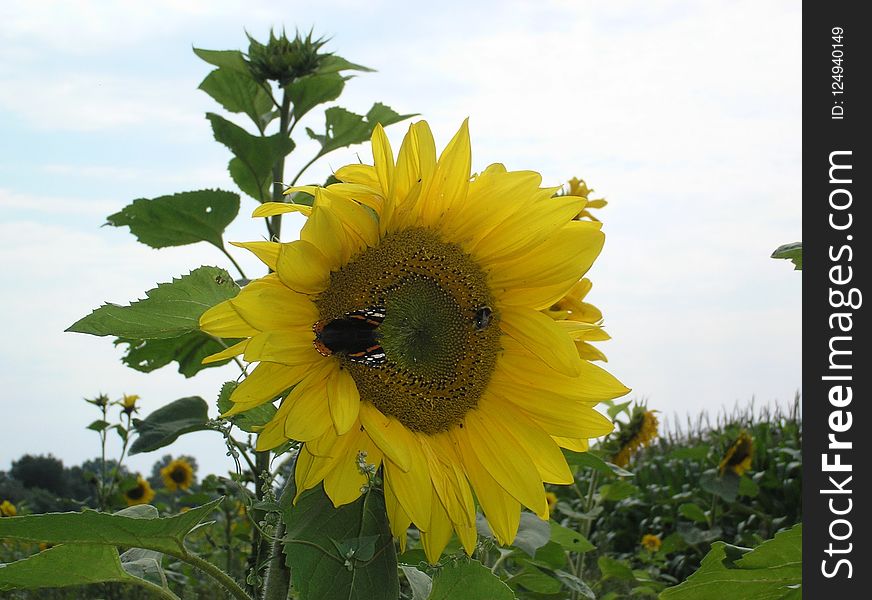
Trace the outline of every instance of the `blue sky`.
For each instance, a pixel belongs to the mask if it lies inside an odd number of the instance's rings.
[[[82,396],[140,393],[146,413],[181,396],[200,395],[212,402],[221,382],[236,375],[214,369],[187,381],[169,367],[148,376],[124,368],[110,340],[61,332],[103,301],[128,302],[156,284],[205,263],[226,266],[223,255],[204,245],[154,251],[136,243],[126,230],[100,227],[106,217],[134,199],[208,187],[235,189],[226,172],[227,151],[215,142],[203,113],[219,109],[197,86],[210,69],[190,48],[246,49],[244,29],[263,40],[270,27],[307,30],[332,37],[327,49],[378,70],[351,80],[338,104],[360,113],[379,100],[402,112],[418,112],[429,121],[441,147],[465,117],[470,117],[474,171],[498,161],[513,169],[537,169],[549,186],[580,176],[610,201],[602,216],[608,241],[591,274],[595,287],[588,298],[602,309],[613,340],[602,345],[613,373],[665,415],[714,411],[740,403],[787,403],[801,386],[800,274],[768,256],[777,245],[801,239],[801,13],[796,2],[452,2],[417,6],[401,2],[99,2],[73,2],[8,2],[0,26],[5,56],[0,66],[0,251],[4,274],[0,288],[0,314],[7,340],[0,351],[1,415],[0,470],[23,453],[53,453],[72,465],[97,454],[96,435],[83,429],[94,417]],[[219,436],[202,432],[171,448],[174,453],[194,453],[206,471],[222,472],[229,467]],[[367,154],[361,147],[336,152],[314,166],[303,179],[320,182],[331,170]],[[228,230],[228,240],[260,239],[263,224],[243,217]],[[294,173],[314,150],[310,142],[301,138],[287,170]],[[233,254],[249,272],[258,272],[258,263],[240,251]],[[130,464],[145,471],[160,455],[143,455]],[[387,130],[397,148],[405,127],[397,124]],[[322,115],[311,113],[306,126],[323,127]]]

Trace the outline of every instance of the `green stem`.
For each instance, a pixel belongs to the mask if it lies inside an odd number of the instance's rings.
[[[237,270],[243,279],[249,279],[244,272],[241,267],[234,259],[225,247],[221,246],[221,250],[225,255],[231,262]]]
[[[290,585],[290,572],[284,560],[283,545],[286,527],[283,518],[278,524],[272,544],[270,562],[266,573],[263,596],[263,600],[283,600],[287,598]],[[281,506],[286,494],[293,493],[295,487],[293,473],[285,483],[278,500],[279,505]]]
[[[277,202],[281,202],[283,197],[283,185],[282,181],[284,177],[285,156],[283,156],[276,163],[273,168],[273,201]],[[291,101],[289,93],[284,89],[280,111],[279,135],[283,138],[289,136],[290,107]],[[281,232],[281,221],[282,215],[280,214],[267,219],[267,225],[271,240],[279,241]]]
[[[259,567],[263,556],[267,550],[267,543],[264,536],[259,527],[255,526],[252,530],[251,552],[248,558],[247,572],[252,573],[257,573]],[[262,474],[269,472],[270,451],[255,452],[255,469],[253,473],[255,485],[255,495],[258,502],[264,500],[264,486]],[[252,511],[251,517],[253,522],[258,522],[262,517],[264,511]],[[256,593],[256,588],[252,585],[246,583],[246,590],[253,595]]]
[[[158,585],[138,577],[132,577],[129,579],[125,579],[125,581],[143,588],[153,593],[157,597],[169,600],[180,600],[179,596],[173,593],[170,589],[162,587]]]
[[[253,600],[232,577],[213,564],[198,556],[185,552],[174,552],[169,554],[199,569],[214,579],[221,585],[235,598],[239,600]]]

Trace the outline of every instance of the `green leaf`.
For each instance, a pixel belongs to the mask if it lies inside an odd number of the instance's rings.
[[[752,479],[744,475],[740,477],[738,491],[738,495],[754,498],[759,494],[759,485]]]
[[[102,420],[95,420],[87,426],[87,429],[95,431],[102,431],[111,425],[109,422]]]
[[[199,88],[208,94],[230,112],[247,114],[262,132],[267,116],[274,107],[273,100],[264,88],[255,81],[248,69],[244,71],[228,68],[219,68],[212,71],[201,83]]]
[[[765,542],[750,552],[744,553],[722,542],[715,542],[698,570],[678,586],[666,589],[660,596],[662,600],[702,600],[710,598],[752,598],[756,600],[780,600],[798,597],[796,590],[801,587],[802,573],[802,529],[800,523],[789,530],[776,534],[775,538]]]
[[[220,249],[224,247],[222,235],[226,227],[238,214],[240,202],[238,194],[220,190],[197,190],[149,199],[142,198],[135,200],[120,211],[107,217],[107,224],[118,227],[127,225],[140,242],[154,248],[186,245],[206,240]]]
[[[130,548],[123,553],[120,557],[122,568],[129,574],[148,581],[162,587],[166,587],[167,583],[165,574],[161,566],[163,554],[157,551],[138,548]]]
[[[258,136],[250,134],[246,130],[214,113],[207,113],[206,116],[212,126],[214,138],[229,148],[235,156],[231,161],[229,167],[230,175],[241,189],[256,200],[263,202],[269,199],[268,187],[273,181],[273,169],[276,163],[290,153],[294,147],[294,142],[289,138],[279,133],[269,136]]]
[[[723,536],[723,531],[719,526],[715,526],[710,529],[703,530],[688,523],[683,522],[679,522],[676,527],[677,532],[686,543],[693,545],[708,543],[718,539]]]
[[[562,583],[554,577],[533,566],[529,566],[521,572],[509,579],[509,583],[522,586],[528,590],[537,593],[548,595],[558,593],[562,588]]]
[[[202,398],[194,396],[181,398],[154,411],[144,420],[134,419],[133,423],[138,436],[131,446],[129,451],[131,455],[143,452],[149,452],[167,446],[176,440],[180,435],[195,431],[205,430],[208,419],[208,405]]]
[[[325,132],[317,135],[311,128],[306,130],[309,136],[320,143],[322,147],[318,154],[319,157],[339,148],[363,142],[369,139],[376,124],[380,123],[385,126],[413,117],[415,114],[400,115],[384,104],[376,103],[364,117],[340,107],[333,107],[325,110]]]
[[[736,499],[739,488],[739,477],[731,471],[726,471],[720,477],[715,469],[709,469],[700,474],[699,484],[701,488],[710,493],[714,494],[728,502],[732,502]]]
[[[640,491],[638,487],[624,480],[620,479],[611,483],[600,486],[598,492],[602,500],[616,502],[637,494]]]
[[[312,75],[297,79],[292,82],[285,88],[292,102],[292,114],[297,121],[315,106],[337,99],[344,88],[345,82],[348,78],[335,73]]]
[[[547,544],[550,539],[551,529],[548,521],[544,521],[534,514],[527,512],[520,513],[520,521],[518,531],[515,538],[512,543],[512,546],[517,547],[531,557],[535,556],[537,549]]]
[[[802,242],[797,242],[780,246],[775,250],[771,256],[771,258],[778,259],[787,259],[792,261],[795,266],[795,270],[802,270]]]
[[[614,559],[604,555],[597,558],[597,563],[602,575],[602,579],[607,579],[612,578],[620,580],[635,581],[636,579],[630,567],[625,562]]]
[[[620,477],[629,477],[634,474],[614,464],[605,461],[595,454],[590,452],[576,452],[566,449],[562,449],[565,458],[569,466],[579,468],[586,467],[595,470],[604,475],[616,475]]]
[[[703,509],[696,504],[692,503],[684,503],[679,506],[678,511],[684,517],[696,522],[706,523],[708,520]]]
[[[138,371],[148,373],[160,368],[174,361],[178,363],[178,372],[189,378],[204,369],[227,364],[230,359],[202,365],[202,360],[209,355],[222,351],[226,346],[207,334],[200,331],[193,331],[175,338],[151,340],[120,338],[115,340],[114,345],[127,345],[126,353],[121,360],[127,366]],[[238,340],[226,340],[228,346],[234,344]]]
[[[241,413],[228,417],[230,421],[242,430],[249,433],[254,433],[261,427],[270,422],[275,415],[277,411],[276,407],[271,403],[266,403]],[[230,400],[230,396],[238,385],[236,381],[230,381],[223,384],[219,394],[218,405],[219,413],[223,414],[232,408],[233,404]]]
[[[43,588],[55,588],[105,582],[131,582],[135,579],[123,569],[117,550],[113,546],[97,545],[59,545],[24,559],[0,566],[0,591]]]
[[[89,510],[77,513],[47,513],[0,519],[0,538],[32,542],[44,542],[52,544],[88,544],[145,548],[171,554],[185,553],[183,541],[187,534],[193,529],[217,506],[221,499],[217,500],[175,516],[163,518],[139,518],[122,514],[110,514]]]
[[[699,444],[699,445],[688,447],[679,447],[669,452],[668,457],[673,459],[686,460],[701,461],[705,460],[709,453],[711,447],[707,444]]]
[[[429,600],[475,600],[487,598],[489,600],[515,600],[515,596],[510,588],[479,561],[473,560],[460,559],[452,564],[447,565],[438,571],[433,580],[433,588]]]
[[[286,489],[280,502],[286,527],[284,547],[286,562],[292,573],[293,585],[301,600],[396,600],[399,594],[397,563],[394,545],[388,525],[384,499],[381,492],[375,490],[364,494],[353,503],[335,508],[320,485],[301,494],[295,505],[291,502],[295,495],[295,489]]]
[[[607,414],[610,419],[614,420],[617,415],[623,412],[629,414],[629,407],[633,400],[629,400],[622,403],[614,403],[609,406],[607,410]]]
[[[375,70],[364,66],[352,63],[341,57],[334,54],[331,54],[321,59],[317,73],[322,74],[337,73],[344,70],[353,70],[365,72],[374,72]]]
[[[209,308],[236,295],[240,289],[225,270],[215,267],[200,267],[186,275],[146,292],[147,298],[133,302],[128,307],[106,303],[69,327],[66,331],[84,333],[100,336],[110,335],[131,339],[160,339],[175,338],[199,329],[199,318]]]
[[[550,522],[551,534],[550,539],[559,544],[566,550],[578,553],[583,553],[595,549],[595,546],[580,533],[552,521]]]
[[[218,67],[225,68],[236,71],[248,73],[250,70],[242,52],[235,50],[222,50],[218,51],[193,48],[194,53],[200,58],[208,63]]]
[[[399,565],[410,585],[412,592],[412,600],[427,600],[430,595],[432,588],[432,577],[412,566]]]
[[[561,570],[555,571],[555,576],[569,589],[578,593],[580,598],[583,598],[587,600],[596,600],[596,596],[592,589],[582,580],[578,577],[574,575]]]

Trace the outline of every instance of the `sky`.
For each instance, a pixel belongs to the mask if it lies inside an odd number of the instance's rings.
[[[610,203],[601,212],[607,244],[589,275],[595,285],[587,299],[602,309],[611,341],[599,345],[609,358],[607,368],[665,418],[747,405],[788,404],[801,387],[801,275],[787,262],[769,259],[777,245],[801,240],[801,12],[797,2],[579,1],[409,3],[390,0],[298,2],[205,0],[137,2],[5,1],[0,33],[0,237],[0,317],[5,339],[0,355],[0,471],[23,454],[52,454],[71,466],[100,454],[97,434],[85,427],[99,416],[82,398],[139,393],[144,415],[177,398],[198,394],[213,406],[221,382],[237,377],[233,367],[210,369],[188,380],[169,366],[147,375],[124,367],[111,340],[63,331],[105,301],[125,304],[159,283],[204,264],[231,268],[225,257],[207,243],[155,251],[136,242],[126,228],[101,227],[107,217],[134,199],[205,188],[236,190],[225,169],[230,152],[213,140],[205,111],[223,112],[198,86],[211,69],[191,49],[247,49],[246,31],[263,41],[271,28],[308,31],[331,38],[326,49],[378,71],[353,78],[336,104],[362,114],[376,101],[429,120],[440,149],[467,116],[470,120],[474,172],[494,162],[540,172],[546,185],[558,185],[577,175]],[[203,432],[185,436],[165,452],[195,455],[203,473],[224,473],[232,467],[219,434]],[[343,164],[371,159],[364,145],[335,152],[314,165],[301,181],[319,182]],[[249,198],[224,238],[241,241],[263,239],[263,223],[246,217],[255,205]],[[295,173],[318,147],[300,136],[285,172]],[[165,451],[130,457],[130,468],[147,472]],[[259,273],[260,263],[240,249],[231,252],[248,273]],[[323,130],[323,114],[313,110],[302,124]],[[397,149],[407,125],[386,128]],[[293,240],[300,224],[284,226],[283,240]]]

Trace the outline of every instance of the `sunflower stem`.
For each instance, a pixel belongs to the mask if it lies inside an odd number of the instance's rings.
[[[273,168],[273,189],[272,200],[276,202],[281,202],[283,195],[283,185],[282,181],[284,177],[285,158],[283,155],[275,164]],[[281,137],[289,137],[289,127],[291,99],[286,88],[283,92],[280,114],[279,133]],[[267,226],[270,237],[273,241],[278,241],[281,233],[282,215],[279,214],[267,219]]]
[[[208,561],[194,554],[186,552],[174,552],[169,554],[199,569],[214,579],[228,591],[232,596],[238,600],[254,600],[253,597],[246,593],[233,577]]]
[[[277,526],[272,543],[270,560],[265,578],[263,600],[283,600],[287,598],[290,585],[290,572],[285,562],[283,551],[283,540],[286,528],[283,516]],[[285,494],[292,493],[295,488],[292,469],[292,473],[286,482],[278,498],[278,502],[281,507]]]

